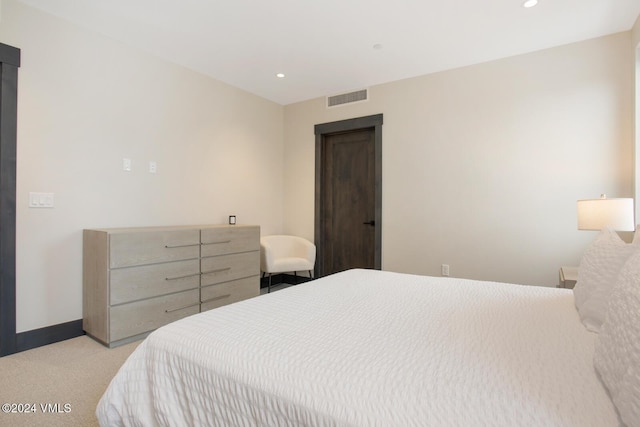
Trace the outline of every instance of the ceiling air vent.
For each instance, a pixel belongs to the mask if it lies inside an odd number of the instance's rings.
[[[329,108],[350,103],[359,102],[368,100],[368,90],[366,89],[356,91],[327,97],[327,107]]]

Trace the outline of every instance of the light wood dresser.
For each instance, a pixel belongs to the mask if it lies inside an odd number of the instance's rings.
[[[178,319],[227,304],[260,295],[259,269],[260,231],[259,226],[227,225],[204,225],[198,226],[88,229],[83,231],[83,329],[90,336],[108,346],[113,347],[142,338],[155,329]]]

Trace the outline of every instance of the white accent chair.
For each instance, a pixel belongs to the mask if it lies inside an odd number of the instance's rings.
[[[271,274],[278,273],[292,272],[297,276],[297,271],[308,271],[310,278],[313,277],[312,272],[315,266],[316,248],[314,244],[307,240],[298,236],[284,235],[272,235],[261,237],[260,241],[261,249],[260,260],[263,277],[269,273],[268,292],[270,292],[271,286]]]

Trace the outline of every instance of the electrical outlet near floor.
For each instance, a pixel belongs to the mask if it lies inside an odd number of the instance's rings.
[[[450,274],[450,266],[447,264],[442,264],[441,267],[441,272],[442,276],[449,276]]]

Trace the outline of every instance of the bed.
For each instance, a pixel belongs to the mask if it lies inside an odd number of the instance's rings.
[[[350,270],[182,319],[153,332],[126,361],[100,400],[96,413],[101,425],[182,426],[462,426],[480,425],[503,426],[616,426],[622,424],[613,403],[594,368],[593,355],[597,335],[582,325],[571,290],[355,269]]]

